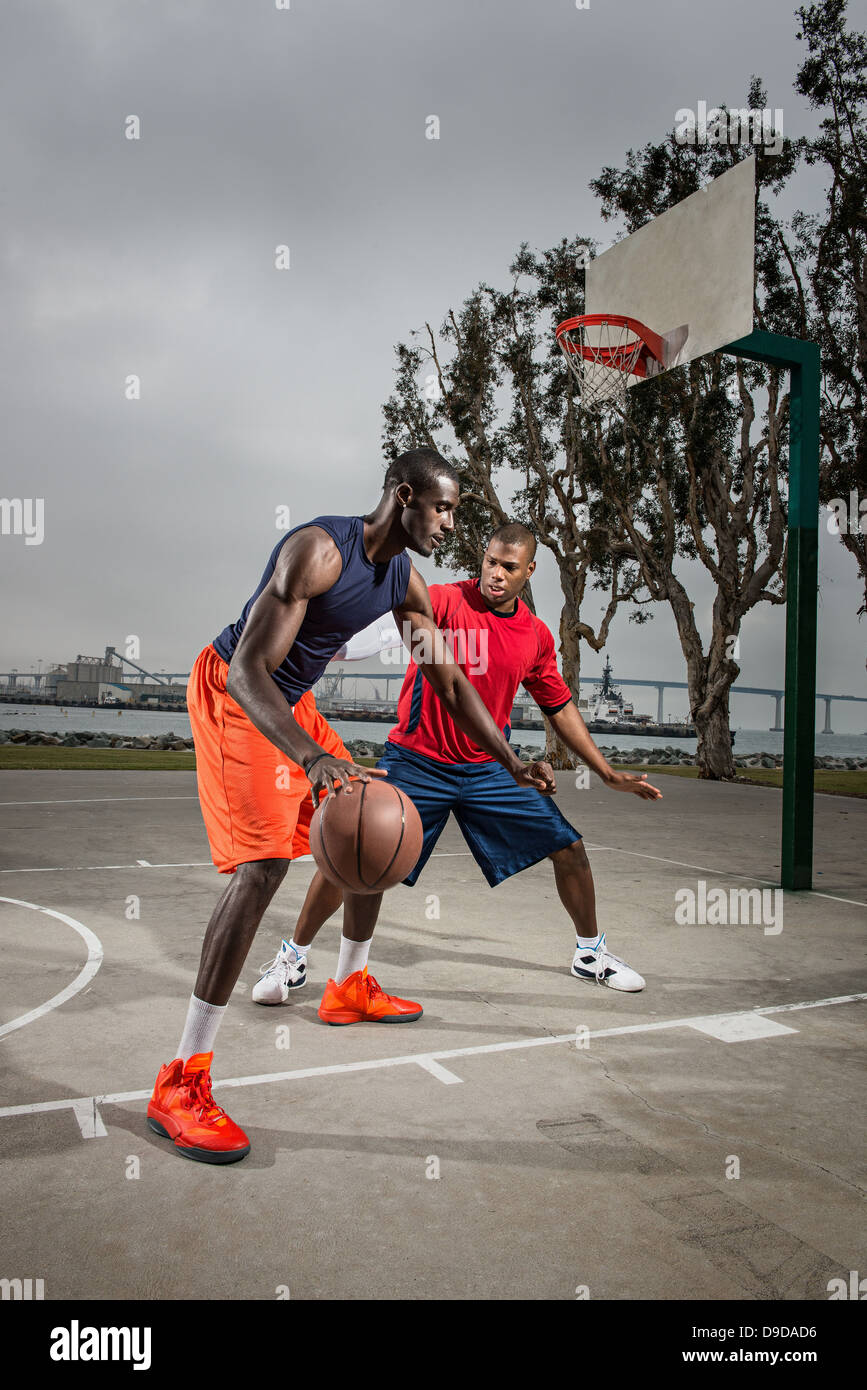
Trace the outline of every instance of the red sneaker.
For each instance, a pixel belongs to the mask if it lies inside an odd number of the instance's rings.
[[[192,1055],[185,1066],[180,1058],[161,1067],[147,1111],[147,1124],[157,1134],[174,1140],[177,1151],[184,1156],[198,1161],[217,1164],[235,1162],[246,1156],[251,1146],[247,1136],[214,1101],[212,1096],[210,1069],[213,1053]]]
[[[331,1024],[340,1025],[369,1021],[391,1024],[414,1021],[422,1016],[423,1010],[420,1004],[384,993],[365,967],[363,971],[356,971],[339,985],[333,979],[329,979],[318,1013],[321,1018]]]

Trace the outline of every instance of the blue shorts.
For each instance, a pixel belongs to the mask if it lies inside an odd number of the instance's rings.
[[[415,884],[447,822],[449,812],[453,812],[465,840],[491,887],[582,838],[561,813],[554,800],[531,788],[521,788],[498,762],[463,764],[442,763],[389,742],[377,766],[388,771],[389,780],[409,796],[420,815],[424,832],[423,846],[418,861],[404,883]]]

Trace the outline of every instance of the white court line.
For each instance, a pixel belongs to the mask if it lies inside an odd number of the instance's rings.
[[[430,1056],[419,1056],[415,1059],[420,1066],[445,1084],[463,1084],[463,1079],[442,1066]]]
[[[53,805],[68,804],[90,804],[99,802],[172,800],[199,799],[197,795],[186,795],[182,796],[156,796],[134,797],[114,797],[44,800],[10,801],[0,802],[0,807],[7,806]]]
[[[143,866],[141,860],[133,863],[109,865],[66,866],[39,868],[24,868],[0,869],[0,874],[63,872],[94,871],[134,869]],[[147,867],[154,868],[213,867],[212,860],[187,863],[148,864]]]
[[[144,866],[156,868],[211,867],[212,861],[195,861],[187,863],[170,863],[148,864],[140,860],[130,864],[12,868],[0,869],[0,874],[123,870]],[[613,852],[683,867],[725,878],[733,876],[733,870],[724,870],[677,861],[665,857],[646,854],[617,847],[592,844],[585,840],[586,848],[595,851]],[[824,893],[817,889],[781,890],[785,891],[803,893],[829,900],[867,908],[867,903]],[[451,857],[472,857],[469,851],[459,852],[441,852],[435,851],[430,858]],[[750,875],[743,876],[754,882],[779,887],[778,881]],[[305,855],[292,862],[296,864],[313,862],[313,855]],[[0,803],[5,804],[32,804],[28,803]],[[161,798],[137,798],[142,800]]]
[[[0,873],[100,873],[110,869],[138,869],[143,866],[149,869],[208,869],[211,865],[211,859],[201,859],[179,865],[146,865],[145,860],[139,859],[129,865],[62,865],[45,869],[0,869]],[[633,849],[621,849],[619,845],[593,845],[585,841],[586,848],[596,851],[601,849],[614,855],[630,855],[635,859],[652,859],[664,865],[674,865],[680,869],[695,869],[697,873],[713,873],[719,878],[732,878],[732,869],[710,869],[705,865],[689,865],[680,859],[667,859],[662,855],[644,855]],[[847,902],[851,908],[867,908],[867,902],[861,902],[856,898],[839,898],[829,892],[821,892],[816,888],[799,888],[798,892],[809,892],[813,898],[827,898],[829,902]],[[434,849],[430,859],[472,859],[469,849]],[[758,878],[752,874],[745,874],[755,883],[765,883],[780,887],[775,878]],[[313,863],[313,855],[301,855],[292,863]],[[181,796],[167,796],[164,801],[182,801]],[[157,795],[150,799],[143,796],[138,801],[158,801]],[[0,803],[0,805],[13,805],[13,802]],[[28,801],[20,805],[29,805]]]
[[[716,1039],[728,1043],[750,1041],[761,1038],[797,1033],[799,1031],[765,1016],[753,1012],[748,1014],[741,1013],[733,1015],[708,1017],[701,1021],[695,1021],[691,1026],[698,1031]]]
[[[699,865],[690,864],[683,861],[678,861],[668,858],[624,849],[617,847],[591,844],[585,841],[586,848],[596,850],[602,850],[619,853],[674,865],[720,876],[731,875],[732,870],[722,870]],[[748,878],[753,877],[755,882],[779,885],[776,880],[770,880],[756,876],[744,875]]]
[[[134,869],[138,867],[161,868],[213,867],[212,861],[195,861],[187,863],[151,863],[141,860],[126,864],[74,866],[11,868],[0,869],[0,874],[95,871]],[[313,854],[297,857],[292,863],[296,865],[314,863]],[[452,855],[436,852],[432,853],[431,858],[446,857],[471,857],[470,851]]]
[[[852,1002],[859,1002],[867,999],[866,993],[833,997],[816,1001],[807,1001],[784,1005],[756,1007],[749,1012],[758,1014],[780,1013]]]
[[[586,848],[592,850],[614,852],[688,868],[701,872],[714,874],[721,877],[731,877],[733,872],[676,861],[665,857],[646,854],[611,846],[595,845],[585,840]],[[843,898],[823,893],[819,890],[810,888],[802,890],[782,890],[786,892],[809,892],[811,895],[867,908],[867,903]],[[751,878],[757,883],[763,883],[779,887],[779,881],[744,874],[744,878]]]
[[[241,1087],[374,1070],[406,1065],[419,1065],[449,1085],[461,1079],[441,1067],[442,1076],[430,1065],[442,1060],[520,1050],[567,1043],[575,1045],[576,1033],[571,1033],[518,1040],[301,1069],[290,1071],[224,1079],[219,1077],[219,1088]],[[867,992],[816,1000],[755,1008],[736,1014],[705,1015],[597,1030],[582,1035],[582,1047],[586,1040],[632,1035],[685,1027],[704,1031],[712,1018],[742,1018],[866,1001]],[[79,1121],[83,1138],[97,1137],[98,1106],[130,1103],[150,1099],[151,1093],[151,1089],[64,1099],[0,1108],[0,1118],[71,1109]],[[446,1082],[446,1076],[454,1078],[452,1082]]]
[[[830,900],[857,906],[867,907],[867,903],[863,903],[858,900],[851,900],[820,892],[821,891],[811,889],[810,892],[815,896]]]
[[[448,857],[473,857],[470,851],[464,851],[462,852],[436,852],[432,853],[431,858]]]
[[[103,948],[99,939],[90,929],[74,919],[60,912],[28,902],[0,896],[0,902],[28,908],[52,917],[72,927],[81,936],[88,948],[87,960],[77,976],[66,988],[46,1002],[28,1013],[0,1027],[0,1038],[46,1014],[78,993],[95,976],[103,960]]]
[[[107,1132],[103,1121],[94,1101],[89,1099],[74,1102],[72,1107],[83,1138],[107,1137]]]

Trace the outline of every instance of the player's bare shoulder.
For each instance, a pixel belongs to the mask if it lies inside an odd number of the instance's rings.
[[[323,528],[312,525],[298,530],[286,540],[279,553],[268,588],[277,597],[286,602],[299,599],[307,599],[326,592],[336,583],[342,573],[343,559],[337,543]]]

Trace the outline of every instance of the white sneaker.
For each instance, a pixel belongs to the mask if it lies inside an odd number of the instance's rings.
[[[637,992],[643,989],[646,983],[643,977],[622,960],[609,952],[605,945],[605,936],[603,932],[594,948],[577,947],[571,968],[571,974],[577,978],[607,986],[616,990],[631,992]]]
[[[278,1005],[286,1002],[290,991],[301,987],[307,983],[307,968],[306,955],[296,956],[295,950],[283,941],[274,961],[261,966],[262,976],[252,989],[252,998],[254,1002],[267,1005]]]

